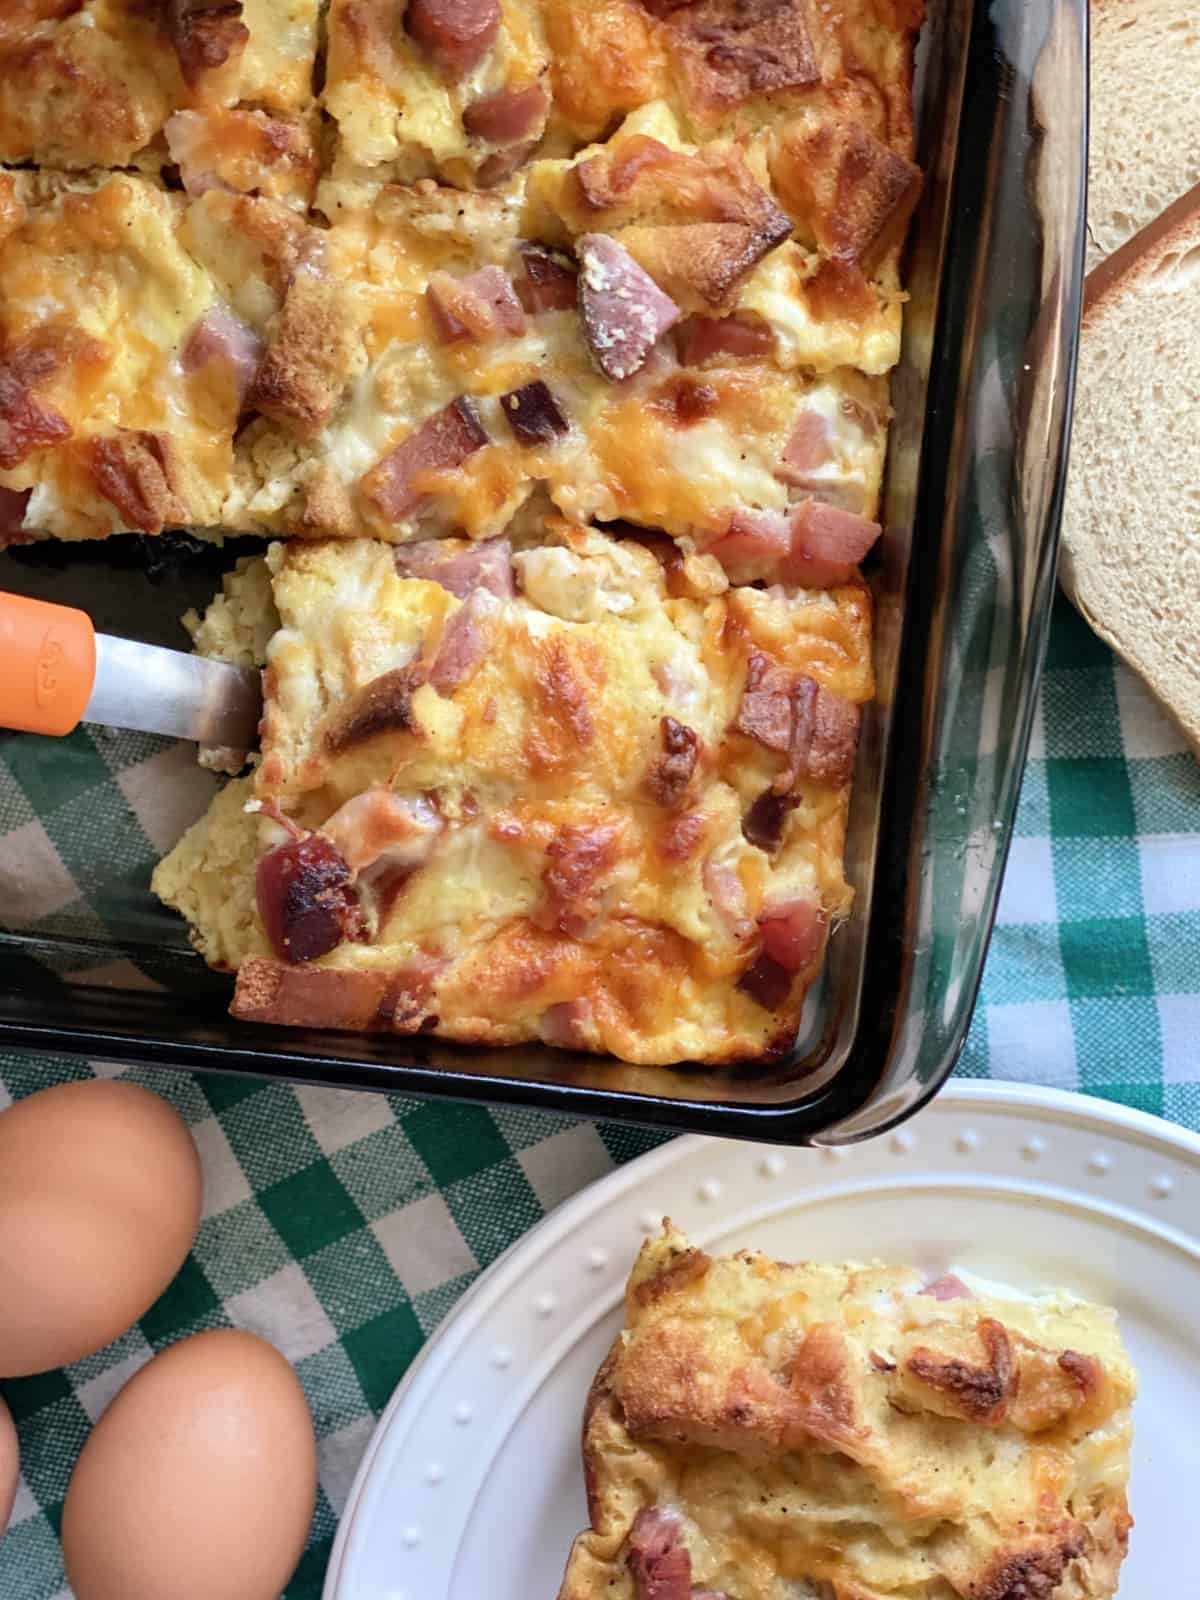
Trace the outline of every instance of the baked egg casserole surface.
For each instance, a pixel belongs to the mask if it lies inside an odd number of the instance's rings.
[[[789,1041],[830,925],[849,905],[840,862],[859,704],[870,696],[869,597],[860,583],[829,591],[733,588],[711,556],[666,561],[651,548],[552,518],[511,545],[450,540],[398,549],[373,541],[274,544],[266,558],[279,625],[267,646],[262,755],[253,777],[232,783],[156,871],[154,890],[187,917],[206,960],[239,971],[234,1014],[257,1020],[413,1032],[499,1045],[538,1038],[642,1062],[749,1057]],[[243,571],[201,629],[207,649],[243,660],[264,590]],[[766,743],[750,730],[798,691],[810,706],[807,743]]]
[[[494,537],[536,488],[573,520],[634,520],[707,548],[732,530],[744,546],[732,575],[745,582],[778,557],[805,497],[871,522],[876,513],[888,411],[884,377],[897,358],[902,305],[897,256],[921,179],[911,159],[911,57],[919,13],[881,0],[832,13],[806,1],[663,0],[410,0],[401,9],[355,0],[331,5],[323,36],[308,0],[247,0],[205,8],[186,0],[137,7],[101,0],[65,9],[40,3],[0,35],[0,160],[34,164],[37,172],[0,171],[7,258],[61,261],[58,283],[0,269],[0,537],[94,537],[183,526],[306,537]],[[97,450],[120,461],[116,471],[80,469],[76,457]],[[835,517],[834,542],[857,561],[853,531]],[[196,378],[226,403],[195,410]],[[120,348],[126,322],[156,355]],[[93,276],[107,299],[98,331]]]
[[[583,1453],[591,1527],[575,1543],[558,1600],[1019,1600],[1112,1600],[1131,1525],[1126,1497],[1136,1379],[1111,1310],[1060,1292],[1027,1298],[948,1277],[930,1283],[913,1269],[878,1265],[782,1264],[750,1251],[712,1259],[668,1226],[643,1247],[628,1283],[625,1327],[595,1380],[585,1412]]]

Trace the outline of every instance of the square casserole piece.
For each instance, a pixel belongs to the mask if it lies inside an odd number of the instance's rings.
[[[14,0],[0,14],[0,161],[63,170],[180,165],[188,177],[247,191],[283,187],[304,204],[316,179],[314,74],[318,44],[318,0],[222,0],[212,5],[189,0]]]
[[[29,529],[67,539],[99,538],[126,529],[154,535],[171,525],[222,530],[234,490],[235,436],[263,351],[303,258],[318,242],[315,228],[281,202],[214,189],[194,200],[135,174],[0,172],[0,527],[10,541],[29,537]]]
[[[872,308],[860,318],[806,316],[798,251],[784,240],[791,226],[733,146],[687,154],[642,134],[621,132],[591,166],[645,157],[634,200],[596,209],[588,223],[570,203],[578,166],[541,163],[501,192],[462,193],[425,182],[414,188],[339,185],[332,226],[320,235],[312,269],[295,278],[271,333],[249,402],[260,413],[238,435],[234,499],[222,514],[229,525],[302,537],[370,535],[395,542],[463,532],[476,539],[496,536],[539,487],[573,520],[631,521],[707,549],[738,524],[769,541],[817,482],[825,500],[868,520],[876,511],[888,412],[884,373],[896,356],[900,310],[869,291]],[[616,302],[659,294],[678,328],[633,348],[600,349],[610,326],[580,313],[597,248],[611,250],[625,277]],[[748,220],[711,225],[696,216],[723,207]],[[700,191],[670,200],[680,182]]]
[[[877,1264],[779,1263],[753,1251],[712,1258],[667,1226],[662,1237],[645,1245],[628,1280],[625,1327],[596,1377],[584,1412],[583,1455],[590,1525],[574,1545],[558,1600],[1113,1600],[1132,1523],[1126,1500],[1136,1379],[1112,1310],[1055,1290],[1034,1296],[948,1276],[930,1282],[912,1268]]]
[[[790,1043],[805,989],[819,967],[828,925],[849,903],[840,861],[860,704],[871,695],[868,592],[858,583],[822,592],[732,587],[712,556],[679,557],[667,541],[617,540],[551,516],[509,541],[431,541],[397,549],[375,541],[273,545],[263,572],[244,569],[198,629],[201,646],[243,660],[272,601],[281,623],[267,646],[262,759],[252,779],[235,780],[156,871],[155,891],[186,915],[209,962],[238,971],[234,1014],[250,1020],[407,1033],[430,1027],[457,1040],[500,1045],[538,1039],[648,1063],[757,1056]]]

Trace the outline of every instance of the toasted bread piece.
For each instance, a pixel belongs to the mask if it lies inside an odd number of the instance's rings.
[[[712,1258],[667,1225],[641,1252],[627,1286],[625,1327],[597,1375],[584,1410],[583,1457],[590,1526],[575,1542],[558,1600],[912,1600],[955,1595],[974,1600],[1106,1600],[1115,1594],[1130,1525],[1126,1496],[1135,1377],[1110,1310],[1058,1291],[1032,1297],[948,1276],[929,1284],[915,1269],[877,1264],[778,1263],[752,1251]]]
[[[1200,351],[1193,332],[1200,309],[1200,190],[1198,186],[1117,251],[1089,276],[1085,299],[1071,464],[1064,511],[1062,577],[1064,587],[1097,632],[1141,675],[1200,750],[1200,641],[1193,618],[1200,553],[1200,441],[1194,424],[1200,399]]]
[[[1089,271],[1200,180],[1200,123],[1195,115],[1200,98],[1200,13],[1185,0],[1094,0],[1090,7],[1091,51],[1089,190],[1087,267]]]

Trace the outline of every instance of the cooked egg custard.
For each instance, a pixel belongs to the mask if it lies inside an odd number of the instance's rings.
[[[262,758],[160,868],[155,887],[187,916],[206,958],[238,973],[234,1013],[247,1018],[506,1043],[537,1038],[649,1062],[741,1059],[784,1047],[849,894],[839,863],[862,703],[871,697],[870,606],[858,565],[875,542],[902,303],[898,256],[918,190],[911,108],[916,0],[368,0],[32,0],[0,27],[0,542],[189,530],[290,541],[235,573],[196,631],[197,647],[266,667]]]
[[[974,1292],[956,1277],[928,1283],[913,1269],[875,1265],[779,1264],[752,1252],[712,1259],[669,1228],[643,1248],[628,1284],[625,1328],[597,1376],[586,1406],[583,1452],[591,1527],[574,1544],[559,1600],[796,1600],[797,1596],[881,1600],[1111,1600],[1132,1527],[1126,1501],[1135,1377],[1112,1311],[1059,1292],[1033,1298]]]

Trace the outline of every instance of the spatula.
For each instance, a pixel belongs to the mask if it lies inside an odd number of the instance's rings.
[[[169,735],[208,745],[244,750],[256,745],[262,699],[259,672],[183,652],[94,632],[90,618],[78,610],[0,591],[0,728],[60,736],[69,733],[82,721]]]

